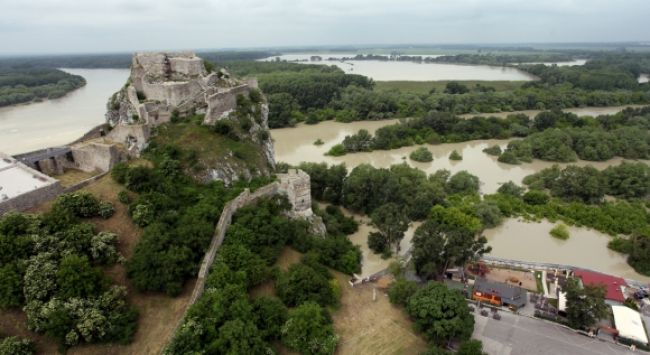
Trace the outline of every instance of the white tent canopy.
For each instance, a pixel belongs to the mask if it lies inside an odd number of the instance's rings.
[[[621,337],[640,342],[644,344],[648,344],[648,338],[646,332],[640,313],[627,307],[623,306],[613,305],[612,308],[614,316],[615,325]]]

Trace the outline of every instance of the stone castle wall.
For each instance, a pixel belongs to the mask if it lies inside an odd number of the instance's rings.
[[[277,174],[280,181],[280,191],[286,194],[290,202],[294,207],[293,212],[302,216],[309,216],[313,215],[311,207],[312,203],[311,199],[310,180],[310,176],[302,170],[294,169],[290,169],[287,174]]]
[[[0,201],[0,216],[10,211],[23,211],[32,208],[55,198],[63,192],[63,188],[57,180],[55,183],[42,187],[20,195],[5,201]]]
[[[110,170],[113,165],[123,160],[123,155],[115,144],[107,144],[99,142],[91,142],[89,143],[84,143],[71,147],[75,168],[87,172],[91,172],[100,171],[105,172]]]
[[[182,56],[174,56],[169,59],[172,71],[178,73],[192,77],[204,75],[205,71],[204,67],[203,62],[199,57],[194,56],[189,58]]]
[[[205,290],[205,283],[217,253],[224,240],[227,230],[232,222],[232,218],[239,209],[249,205],[255,203],[264,198],[268,198],[280,194],[286,194],[293,206],[292,216],[297,217],[304,217],[299,211],[304,207],[301,205],[294,205],[290,196],[302,196],[302,193],[297,193],[291,191],[293,187],[305,188],[304,184],[295,184],[287,183],[283,184],[282,180],[301,180],[305,182],[303,177],[307,175],[306,186],[310,190],[309,176],[303,170],[293,170],[286,174],[279,174],[280,181],[277,181],[258,189],[252,193],[247,189],[225,205],[222,211],[209,247],[201,263],[196,282],[191,296],[183,315],[180,319],[176,327],[176,331],[184,321],[187,311],[203,294]],[[311,201],[311,195],[308,200]]]
[[[208,105],[206,115],[204,120],[204,124],[213,124],[216,122],[227,113],[236,109],[238,95],[248,95],[250,88],[247,84],[244,84],[227,90],[218,92],[206,97],[205,100]]]
[[[254,203],[264,198],[272,197],[278,193],[279,189],[279,184],[274,182],[259,189],[252,193],[247,189],[234,199],[227,203],[224,207],[218,222],[210,245],[202,261],[198,274],[197,281],[188,305],[188,308],[197,301],[204,292],[206,279],[216,256],[216,254],[222,243],[228,228],[231,224],[233,215],[241,208]]]
[[[148,141],[151,135],[151,129],[148,125],[140,124],[135,124],[131,125],[116,125],[106,136],[107,139],[124,145],[128,151],[140,151],[145,148]]]

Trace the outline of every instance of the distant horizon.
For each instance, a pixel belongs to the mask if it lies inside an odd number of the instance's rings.
[[[347,46],[367,43],[496,44],[573,43],[621,43],[650,41],[650,23],[647,18],[650,8],[650,0],[562,0],[548,1],[498,0],[362,0],[275,0],[271,2],[258,0],[107,0],[100,1],[54,0],[0,0],[0,53],[12,55],[121,53],[161,49],[204,48],[252,49],[259,48],[292,48],[308,46]]]
[[[176,52],[189,51],[197,53],[213,52],[260,51],[289,51],[304,50],[308,51],[325,50],[336,50],[345,49],[350,51],[368,49],[404,49],[413,48],[434,49],[481,49],[485,48],[504,49],[522,49],[531,48],[537,50],[615,50],[617,46],[625,45],[650,49],[650,40],[626,40],[624,41],[612,41],[600,42],[596,41],[572,42],[488,42],[483,43],[475,42],[441,43],[377,43],[355,44],[334,44],[314,45],[310,44],[275,46],[254,46],[203,48],[173,48],[143,49],[104,51],[33,52],[0,52],[0,58],[13,57],[33,57],[68,56],[118,55],[129,54],[139,52]],[[601,46],[610,48],[600,48],[588,49],[580,46],[592,47]]]

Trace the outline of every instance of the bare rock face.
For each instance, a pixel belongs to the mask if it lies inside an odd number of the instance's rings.
[[[268,105],[259,90],[256,80],[242,80],[236,79],[223,69],[216,72],[208,72],[202,59],[190,52],[167,52],[163,53],[137,53],[133,56],[130,76],[125,86],[111,97],[107,105],[106,120],[113,129],[106,137],[124,145],[132,156],[138,156],[147,145],[152,128],[170,121],[176,116],[180,117],[196,113],[204,114],[203,125],[215,125],[222,122],[237,124],[242,127],[236,133],[239,139],[250,141],[259,146],[266,160],[268,168],[258,172],[244,171],[236,164],[222,163],[206,167],[205,180],[222,180],[228,183],[241,177],[248,178],[256,174],[268,174],[275,166],[273,146],[268,129]]]

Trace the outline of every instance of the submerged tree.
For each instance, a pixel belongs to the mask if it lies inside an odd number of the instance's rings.
[[[487,241],[485,237],[477,235],[482,227],[479,219],[464,213],[456,208],[445,208],[441,206],[435,206],[432,210],[430,217],[415,231],[413,242],[413,258],[417,274],[425,278],[430,279],[441,276],[447,268],[454,266],[461,266],[473,259],[477,258],[491,250],[490,246],[486,246]]]
[[[395,247],[396,253],[399,253],[399,242],[404,238],[404,233],[408,228],[408,217],[399,206],[394,203],[388,203],[381,206],[374,211],[371,216],[372,221],[379,231],[379,233],[373,234],[376,238],[380,236],[384,240],[384,244],[389,250],[393,247]]]

